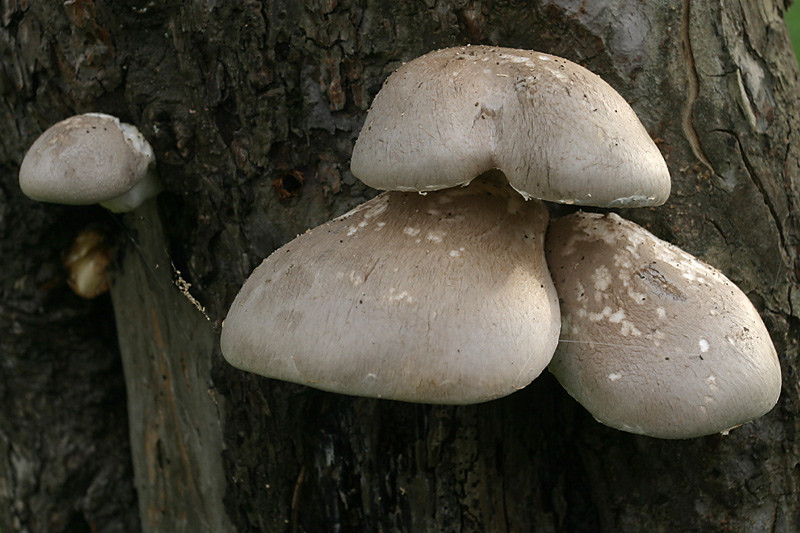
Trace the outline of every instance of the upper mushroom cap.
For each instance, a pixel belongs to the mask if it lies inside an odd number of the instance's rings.
[[[614,428],[661,438],[690,438],[728,430],[765,414],[776,404],[781,388],[781,374],[776,352],[760,316],[747,297],[720,272],[620,216],[577,213],[552,222],[547,234],[546,255],[560,300],[562,317],[561,341],[549,369],[571,395],[603,423]]]
[[[435,190],[469,183],[474,177],[494,167],[502,171],[512,186],[524,196],[559,202],[585,205],[629,207],[664,204],[670,192],[670,177],[662,155],[627,102],[600,77],[565,59],[537,52],[485,46],[471,46],[434,51],[407,63],[389,77],[374,100],[352,154],[351,171],[368,186],[383,190],[418,191]]]
[[[133,202],[137,205],[152,193],[157,193],[160,187],[154,177],[153,170],[155,159],[152,148],[135,127],[120,122],[116,117],[97,113],[89,113],[71,117],[55,124],[46,130],[31,146],[22,162],[19,174],[20,186],[24,194],[36,200],[63,204],[82,205],[107,202],[128,193],[144,181],[156,181],[147,187],[147,194],[138,196]],[[113,210],[129,210],[136,206],[126,205],[119,209],[109,208]]]
[[[416,402],[460,404],[480,402],[507,395],[527,385],[547,366],[557,343],[559,320],[557,298],[544,261],[543,241],[548,215],[541,202],[526,202],[505,184],[480,181],[468,187],[421,195],[395,192],[382,194],[341,217],[309,231],[274,252],[251,275],[238,294],[224,322],[221,339],[222,354],[234,366],[255,373],[339,393]]]

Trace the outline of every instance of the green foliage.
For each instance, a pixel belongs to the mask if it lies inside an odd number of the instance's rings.
[[[789,30],[791,40],[795,51],[795,55],[800,59],[800,2],[799,2],[792,5],[785,15],[786,22]]]

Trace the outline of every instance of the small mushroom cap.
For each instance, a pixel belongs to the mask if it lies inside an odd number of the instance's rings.
[[[76,205],[112,202],[108,208],[117,211],[130,210],[148,197],[158,193],[161,189],[154,172],[155,158],[151,147],[135,127],[122,123],[113,116],[96,113],[89,113],[68,118],[50,127],[31,146],[22,162],[19,175],[20,187],[25,195],[39,201]],[[128,196],[122,201],[117,200],[127,192]]]
[[[559,320],[557,298],[544,261],[543,241],[548,215],[541,202],[526,202],[507,185],[477,181],[468,188],[450,189],[424,196],[414,193],[384,193],[345,215],[301,235],[272,254],[251,275],[236,298],[223,325],[221,346],[224,357],[235,367],[258,374],[338,393],[429,403],[460,404],[480,402],[507,395],[529,384],[547,366],[557,343]]]
[[[670,192],[670,177],[662,155],[629,105],[615,90],[595,74],[567,60],[538,52],[483,46],[471,46],[434,51],[401,66],[386,82],[375,98],[354,149],[351,162],[351,172],[369,186],[383,190],[418,191],[435,190],[468,183],[476,176],[495,167],[505,174],[510,184],[523,195],[550,201],[585,205],[629,207],[664,204]]]
[[[614,214],[577,213],[556,221],[549,228],[547,238],[547,259],[561,303],[562,327],[560,344],[549,368],[568,392],[599,421],[617,429],[661,438],[676,439],[696,437],[725,431],[763,415],[776,404],[781,388],[781,373],[776,352],[760,316],[747,297],[721,273],[682,250],[659,239],[641,227]]]

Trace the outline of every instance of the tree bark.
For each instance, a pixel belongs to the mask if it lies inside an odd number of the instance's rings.
[[[341,0],[206,2],[5,1],[0,4],[0,254],[0,318],[0,531],[378,531],[798,531],[800,527],[797,355],[800,335],[800,210],[800,109],[797,66],[783,19],[783,2],[601,1],[422,0],[414,3]],[[468,43],[534,49],[566,57],[601,75],[631,103],[667,160],[674,181],[667,205],[620,212],[720,269],[746,292],[764,317],[778,351],[784,376],[782,398],[771,413],[726,435],[672,442],[627,434],[599,425],[546,374],[524,390],[502,400],[464,407],[431,406],[339,396],[242,373],[224,364],[218,349],[218,330],[233,297],[252,268],[280,244],[375,195],[349,173],[349,157],[369,104],[386,76],[401,63],[433,49]],[[154,147],[166,192],[144,209],[118,218],[98,209],[39,205],[22,197],[15,175],[26,149],[47,126],[70,115],[90,111],[111,113],[139,127]],[[118,243],[113,269],[114,328],[109,297],[85,303],[64,287],[60,256],[78,230],[101,225]],[[209,316],[207,320],[177,287],[178,271]]]
[[[223,504],[224,490],[222,460],[222,438],[219,403],[210,379],[212,355],[218,342],[217,335],[199,305],[188,292],[189,287],[171,263],[164,231],[155,201],[150,200],[124,217],[132,246],[127,248],[113,274],[111,293],[128,395],[128,409],[131,444],[140,515],[146,529],[172,532],[227,531],[231,529]]]

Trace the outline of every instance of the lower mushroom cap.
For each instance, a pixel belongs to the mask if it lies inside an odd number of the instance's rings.
[[[427,403],[475,403],[507,395],[531,382],[548,364],[557,343],[559,320],[557,298],[544,261],[543,241],[548,215],[541,202],[526,202],[507,185],[477,180],[472,186],[422,195],[415,193],[384,193],[343,216],[303,234],[271,255],[250,276],[235,300],[224,323],[221,342],[224,357],[236,367],[262,375],[341,393]]]
[[[781,389],[781,373],[776,353],[763,322],[747,297],[717,270],[616,215],[578,213],[553,222],[547,234],[547,258],[560,299],[562,318],[562,336],[550,369],[567,391],[599,421],[617,429],[663,438],[690,438],[724,431],[766,414],[776,403]]]

